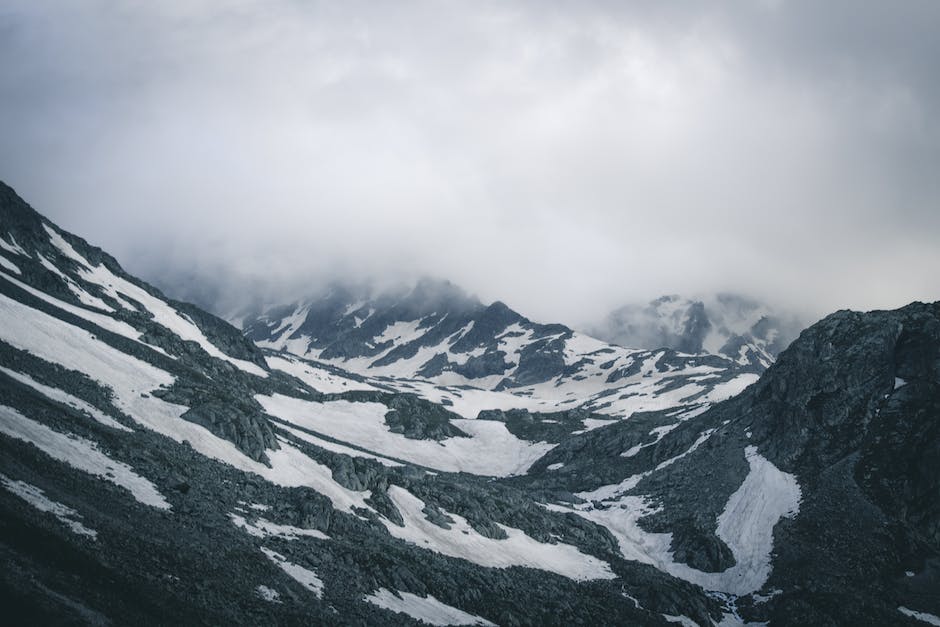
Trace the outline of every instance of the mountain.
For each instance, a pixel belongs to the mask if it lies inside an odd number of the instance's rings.
[[[794,316],[775,313],[770,307],[753,299],[730,293],[720,293],[707,298],[693,300],[674,295],[663,296],[647,304],[623,306],[613,311],[602,322],[586,325],[588,333],[612,344],[652,349],[664,347],[685,353],[704,353],[723,356],[754,372],[763,372],[797,335],[804,325]]]
[[[546,494],[573,493],[575,497],[552,507],[603,524],[617,538],[621,551],[704,587],[738,597],[735,610],[748,619],[779,624],[883,625],[904,622],[897,612],[935,622],[940,609],[940,421],[940,303],[916,303],[893,312],[837,312],[803,332],[755,384],[737,396],[672,429],[664,439],[659,431],[629,420],[563,443],[530,468],[528,491],[543,490]]]
[[[602,529],[555,514],[500,478],[520,474],[570,434],[609,423],[584,410],[532,415],[525,410],[472,421],[417,396],[377,386],[358,375],[284,354],[264,354],[230,325],[194,307],[173,300],[124,272],[113,258],[43,218],[4,185],[0,189],[0,524],[0,551],[5,557],[0,582],[6,617],[15,622],[146,623],[405,623],[422,619],[438,623],[665,622],[660,614],[720,617],[720,607],[700,590],[645,565],[629,563],[610,552],[610,539]],[[622,595],[626,589],[645,603],[643,610]]]
[[[10,624],[193,624],[625,624],[918,625],[940,617],[940,304],[913,304],[893,312],[837,312],[804,331],[753,384],[724,402],[676,397],[660,408],[599,414],[579,406],[547,412],[524,408],[481,408],[472,419],[428,398],[437,382],[347,371],[335,363],[255,346],[229,323],[165,295],[124,272],[113,258],[41,217],[6,186],[0,185],[0,556],[0,598]],[[503,390],[476,388],[485,400],[528,387],[510,367],[491,386],[510,378]],[[522,319],[523,336],[541,350],[539,326]],[[657,388],[669,372],[686,372],[652,367],[647,378]],[[392,341],[375,359],[406,343]],[[401,390],[420,381],[422,395]]]
[[[638,411],[725,400],[757,379],[750,370],[723,356],[683,354],[671,349],[641,350],[607,344],[562,325],[536,323],[499,302],[484,305],[449,282],[425,279],[415,285],[375,293],[369,287],[338,284],[300,303],[268,307],[233,317],[232,322],[243,327],[246,336],[261,347],[290,353],[316,365],[328,364],[367,377],[376,385],[412,392],[435,402],[443,403],[465,417],[476,418],[480,410],[525,409],[544,412],[582,410],[622,418]]]

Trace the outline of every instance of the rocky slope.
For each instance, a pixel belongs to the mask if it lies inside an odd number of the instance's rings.
[[[894,312],[837,313],[806,331],[755,384],[726,402],[704,402],[685,393],[654,411],[629,410],[614,420],[581,404],[545,411],[467,400],[429,380],[371,376],[255,346],[224,321],[178,302],[126,274],[111,257],[46,221],[3,185],[0,189],[0,568],[0,593],[8,621],[22,623],[400,624],[741,624],[908,624],[940,614],[938,603],[938,412],[940,400],[940,305],[916,304]],[[656,359],[645,379],[664,381]]]
[[[0,584],[6,615],[16,622],[145,623],[166,622],[408,624],[419,620],[508,624],[564,622],[666,622],[662,614],[720,617],[719,605],[692,586],[649,567],[619,559],[603,530],[550,512],[521,491],[492,478],[522,473],[556,443],[519,432],[518,436],[499,420],[468,420],[417,396],[374,386],[354,374],[280,355],[264,355],[229,324],[174,300],[123,272],[114,259],[42,218],[5,186],[0,189],[0,488],[0,551],[5,559]],[[595,416],[585,411],[567,422],[569,430],[584,430]],[[642,610],[623,595],[625,589],[646,603]]]
[[[664,347],[687,353],[705,353],[723,356],[754,372],[763,372],[797,335],[804,326],[796,316],[776,313],[768,306],[753,299],[730,293],[720,293],[704,299],[689,299],[674,295],[663,296],[647,304],[623,306],[613,311],[601,322],[585,325],[589,334],[614,344],[652,349]]]
[[[546,494],[573,493],[575,498],[555,499],[555,508],[605,525],[618,540],[623,553],[651,560],[667,572],[725,594],[746,619],[781,624],[883,625],[906,622],[898,608],[940,616],[940,571],[938,567],[940,501],[940,304],[916,303],[896,311],[861,313],[847,311],[835,313],[802,333],[757,382],[740,395],[674,427],[653,414],[568,440],[537,462],[526,477],[513,480]]]

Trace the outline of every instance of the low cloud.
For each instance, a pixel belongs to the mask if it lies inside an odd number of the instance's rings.
[[[617,305],[669,293],[744,292],[812,316],[840,308],[892,307],[940,297],[940,184],[935,173],[940,162],[940,80],[930,63],[940,57],[940,4],[914,1],[901,6],[790,2],[730,3],[717,8],[693,3],[302,3],[298,2],[40,3],[12,0],[0,12],[0,176],[51,219],[114,253],[129,269],[166,286],[215,287],[220,299],[244,293],[246,285],[286,300],[336,278],[396,280],[422,275],[445,276],[486,300],[501,299],[536,319],[576,322],[599,317]]]

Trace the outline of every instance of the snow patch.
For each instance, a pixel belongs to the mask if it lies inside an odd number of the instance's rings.
[[[306,319],[310,307],[298,307],[291,315],[284,318],[278,327],[271,332],[271,337],[278,336],[288,338],[296,332]]]
[[[53,514],[57,519],[68,527],[76,534],[96,538],[97,532],[84,526],[78,519],[83,518],[76,510],[52,500],[45,496],[43,490],[26,482],[11,479],[0,473],[0,483],[11,492],[39,510]]]
[[[440,602],[433,596],[422,597],[406,592],[394,592],[384,588],[379,588],[376,592],[364,597],[365,601],[384,609],[397,613],[403,613],[419,621],[436,626],[459,625],[479,625],[495,627],[494,623]]]
[[[105,303],[100,299],[89,294],[83,289],[70,277],[65,274],[57,267],[45,257],[40,254],[36,254],[41,264],[48,270],[64,281],[71,292],[85,305],[111,313],[115,310]]]
[[[736,565],[720,574],[722,587],[717,589],[741,596],[760,589],[770,575],[773,544],[773,528],[780,519],[793,517],[798,513],[801,496],[801,490],[794,476],[779,470],[770,462],[759,454],[755,446],[747,446],[744,453],[750,466],[750,471],[744,482],[729,499],[724,510],[718,519],[717,536],[725,542],[731,550],[736,560]]]
[[[701,402],[716,403],[738,395],[744,390],[759,379],[759,375],[751,373],[746,373],[738,376],[728,381],[717,384],[703,397],[697,400]]]
[[[319,392],[324,393],[338,393],[356,390],[375,390],[378,389],[368,384],[334,374],[327,370],[296,358],[284,356],[268,356],[264,359],[270,368],[280,370],[297,378]]]
[[[663,571],[701,586],[707,590],[715,590],[741,596],[759,590],[770,576],[773,542],[773,528],[781,518],[795,516],[798,511],[801,492],[794,476],[779,470],[759,454],[756,447],[750,445],[744,451],[751,470],[742,484],[731,496],[718,520],[716,535],[727,544],[737,563],[721,573],[706,573],[674,561],[670,547],[673,534],[647,532],[638,525],[639,520],[658,511],[643,497],[622,494],[636,486],[640,479],[654,471],[632,476],[619,483],[576,495],[593,502],[573,507],[550,504],[544,506],[553,511],[574,513],[607,528],[616,539],[625,558],[653,565]],[[711,434],[710,430],[703,433],[689,450],[660,464],[657,469],[665,467],[690,453]]]
[[[285,557],[278,553],[263,546],[261,550],[265,555],[288,575],[300,583],[308,590],[312,592],[319,600],[323,595],[324,583],[314,571],[308,569],[288,561]]]
[[[83,413],[100,423],[111,428],[128,432],[133,432],[133,430],[123,425],[90,404],[59,389],[45,385],[36,381],[27,375],[0,366],[0,371],[13,379],[30,387],[52,400],[66,405]]]
[[[0,255],[0,267],[1,267],[16,274],[21,275],[21,270],[15,264],[4,257]]]
[[[399,344],[406,344],[420,336],[419,329],[422,319],[410,321],[397,321],[387,326],[382,333],[375,335],[373,339],[375,344],[381,344],[387,342],[393,342]]]
[[[30,286],[12,277],[0,275],[1,277],[34,296],[64,311],[81,318],[106,330],[135,341],[165,355],[170,356],[162,349],[145,343],[140,340],[141,333],[125,322],[116,320],[106,315],[85,309],[60,300]]]
[[[621,457],[625,457],[628,458],[634,456],[647,445],[638,444],[621,453]]]
[[[507,535],[507,539],[497,540],[483,536],[471,527],[465,518],[449,512],[443,513],[455,521],[448,530],[429,522],[423,512],[425,505],[423,501],[403,488],[394,485],[389,487],[388,496],[402,515],[404,526],[400,527],[384,519],[382,521],[391,535],[428,550],[469,561],[485,567],[502,568],[513,566],[523,566],[549,571],[579,581],[598,579],[612,579],[616,577],[607,563],[579,551],[576,547],[562,543],[552,544],[538,542],[520,530],[502,525],[498,525]]]
[[[117,408],[140,424],[177,442],[187,442],[197,452],[247,472],[252,472],[275,484],[287,487],[309,487],[328,497],[337,509],[351,513],[353,507],[369,508],[364,502],[370,492],[354,492],[343,487],[333,479],[329,468],[312,460],[283,439],[279,449],[267,452],[271,467],[247,458],[234,444],[215,435],[200,425],[180,418],[188,408],[161,400],[152,394],[153,390],[171,385],[175,379],[168,373],[106,344],[88,332],[42,312],[25,306],[0,293],[0,337],[9,344],[64,367],[82,372],[114,391],[113,403]]]
[[[688,420],[699,416],[706,412],[711,407],[709,403],[704,403],[704,404],[691,410],[679,412],[678,416],[683,420]]]
[[[913,610],[903,606],[899,606],[898,611],[905,615],[928,624],[940,627],[940,617],[932,614]]]
[[[275,537],[287,540],[295,540],[300,537],[311,537],[322,540],[330,540],[329,536],[318,530],[299,528],[294,526],[277,524],[262,518],[252,522],[237,514],[230,513],[229,517],[236,526],[245,530],[249,535],[260,538]]]
[[[14,254],[20,255],[29,258],[30,256],[16,241],[11,233],[9,236],[10,241],[9,243],[0,236],[0,248]]]
[[[0,432],[17,439],[31,443],[51,457],[92,475],[106,480],[127,490],[141,503],[160,509],[170,509],[170,505],[150,481],[140,476],[128,465],[112,459],[98,449],[97,444],[73,434],[62,434],[26,417],[13,408],[0,405]]]
[[[263,585],[256,586],[256,592],[260,597],[266,601],[274,603],[281,603],[280,596],[278,592],[273,589]]]

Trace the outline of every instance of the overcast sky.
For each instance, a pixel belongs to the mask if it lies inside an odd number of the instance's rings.
[[[814,315],[840,308],[892,307],[940,295],[940,1],[886,2],[511,2],[199,1],[151,2],[5,0],[0,7],[0,177],[52,220],[110,251],[131,271],[165,285],[182,278],[225,286],[262,285],[300,293],[334,277],[408,278],[422,273],[450,279],[487,300],[500,299],[536,319],[574,323],[599,316],[616,305],[669,293],[743,292]]]

